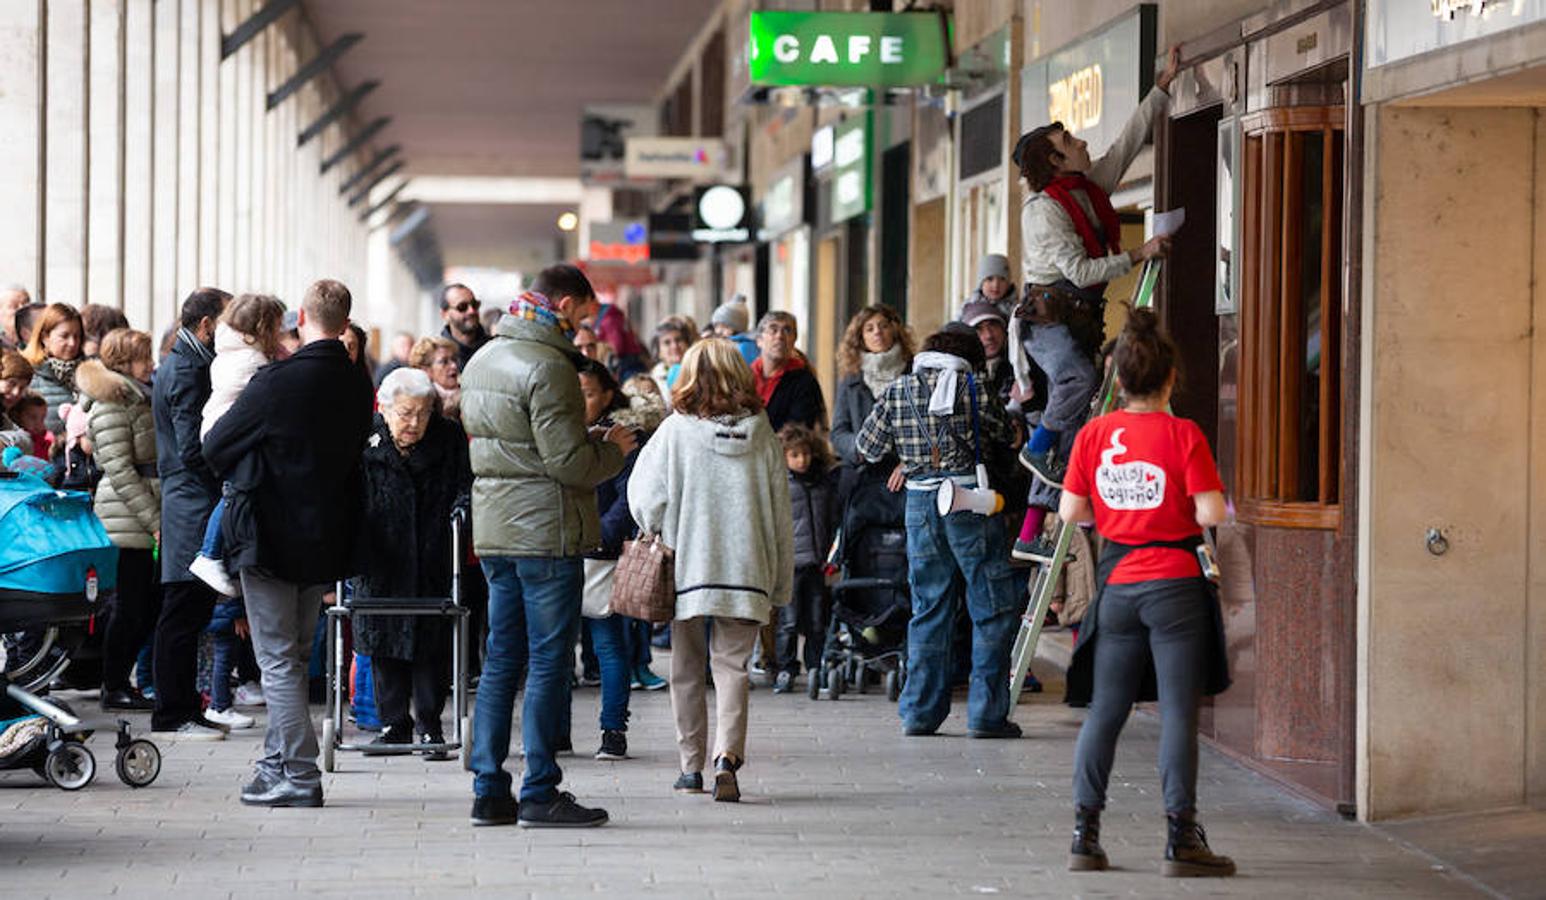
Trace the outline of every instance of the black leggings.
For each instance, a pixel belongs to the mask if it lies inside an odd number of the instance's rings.
[[[154,629],[160,613],[162,589],[158,566],[150,549],[119,549],[117,587],[104,632],[103,644],[102,681],[104,690],[111,691],[128,689],[130,673],[142,648]]]

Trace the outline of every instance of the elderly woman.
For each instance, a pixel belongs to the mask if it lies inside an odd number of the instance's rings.
[[[105,710],[150,709],[154,705],[130,685],[129,676],[140,650],[153,629],[161,608],[160,583],[153,549],[160,534],[161,505],[155,427],[148,384],[153,368],[151,335],[121,327],[106,334],[99,343],[100,358],[83,362],[75,373],[87,413],[90,438],[103,476],[93,500],[93,508],[119,552],[116,596],[107,623],[103,643],[101,704]]]
[[[747,665],[761,627],[769,622],[772,608],[790,602],[794,565],[791,507],[783,451],[761,406],[751,370],[732,342],[711,338],[689,348],[671,399],[675,414],[667,418],[639,455],[628,483],[628,502],[639,527],[675,549],[676,602],[670,684],[681,766],[676,791],[702,792],[707,735],[704,670],[710,656],[717,704],[713,799],[736,803],[740,796],[736,772],[744,764],[749,682]]]
[[[75,371],[81,360],[84,334],[81,316],[74,308],[62,303],[52,303],[44,309],[32,333],[24,355],[35,369],[31,389],[43,397],[47,405],[45,427],[50,434],[61,435],[66,428],[59,408],[64,404],[73,402],[76,396]]]
[[[660,322],[655,329],[651,344],[651,352],[657,361],[649,374],[657,385],[662,396],[667,398],[671,389],[674,369],[679,366],[688,348],[693,344],[697,337],[689,321],[679,316],[672,316]]]
[[[445,417],[460,421],[461,384],[460,379],[460,352],[458,347],[451,339],[440,337],[426,337],[420,339],[414,346],[409,356],[409,366],[427,373],[441,404],[439,410]]]
[[[429,376],[415,368],[400,368],[386,376],[377,392],[379,412],[363,455],[366,507],[362,530],[364,570],[357,584],[361,596],[430,597],[450,595],[452,577],[450,517],[454,509],[468,505],[472,481],[467,438],[459,424],[434,412],[438,393]],[[441,717],[449,681],[449,631],[445,620],[433,617],[361,616],[354,622],[355,650],[371,656],[377,708],[384,729],[372,745],[379,752],[407,752],[413,743],[415,722],[420,743],[443,743]]]

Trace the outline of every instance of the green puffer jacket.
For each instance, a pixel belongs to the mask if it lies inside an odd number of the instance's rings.
[[[588,437],[576,365],[579,355],[560,331],[540,323],[505,315],[497,325],[493,339],[477,352],[462,375],[461,419],[471,442],[473,531],[475,551],[481,556],[576,557],[600,545],[600,527],[594,487],[622,470],[623,456],[616,445]]]
[[[108,369],[98,360],[87,360],[76,371],[76,382],[89,417],[89,433],[94,446],[94,457],[103,474],[94,499],[94,510],[115,546],[124,549],[152,549],[160,526],[160,486],[156,471],[157,454],[154,419],[148,390],[129,377]]]

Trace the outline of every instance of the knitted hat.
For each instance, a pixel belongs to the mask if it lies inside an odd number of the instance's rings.
[[[984,300],[969,302],[963,309],[960,321],[967,326],[974,328],[981,322],[989,320],[997,321],[1002,325],[1006,324],[1002,311],[994,303]]]
[[[1012,282],[1008,258],[1001,254],[987,254],[980,260],[977,271],[977,282],[979,286],[990,277],[1001,277]]]
[[[725,325],[731,328],[734,333],[738,334],[746,332],[750,327],[750,312],[745,296],[738,293],[728,301],[715,309],[710,320],[711,325]]]
[[[65,422],[66,449],[73,449],[88,432],[89,418],[87,412],[80,404],[64,403],[59,408],[60,418]]]

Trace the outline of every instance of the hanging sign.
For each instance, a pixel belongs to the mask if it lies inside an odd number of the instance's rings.
[[[628,178],[676,178],[712,182],[723,178],[731,169],[729,148],[723,140],[712,138],[674,137],[631,137],[626,140],[625,171]]]
[[[1366,0],[1366,57],[1368,67],[1372,68],[1541,22],[1546,20],[1546,0],[1430,0],[1424,3],[1413,0]]]
[[[1026,65],[1021,73],[1023,105],[1020,125],[1021,134],[1055,121],[1089,144],[1090,155],[1096,159],[1115,141],[1153,83],[1157,27],[1157,7],[1151,3],[1142,4],[1084,38]]]
[[[868,113],[854,116],[838,124],[834,130],[833,166],[831,175],[830,218],[834,224],[870,210],[871,196]]]
[[[767,86],[806,86],[895,87],[928,84],[938,80],[945,70],[947,59],[946,20],[937,13],[796,12],[767,10],[751,12],[749,65],[752,84]]]

